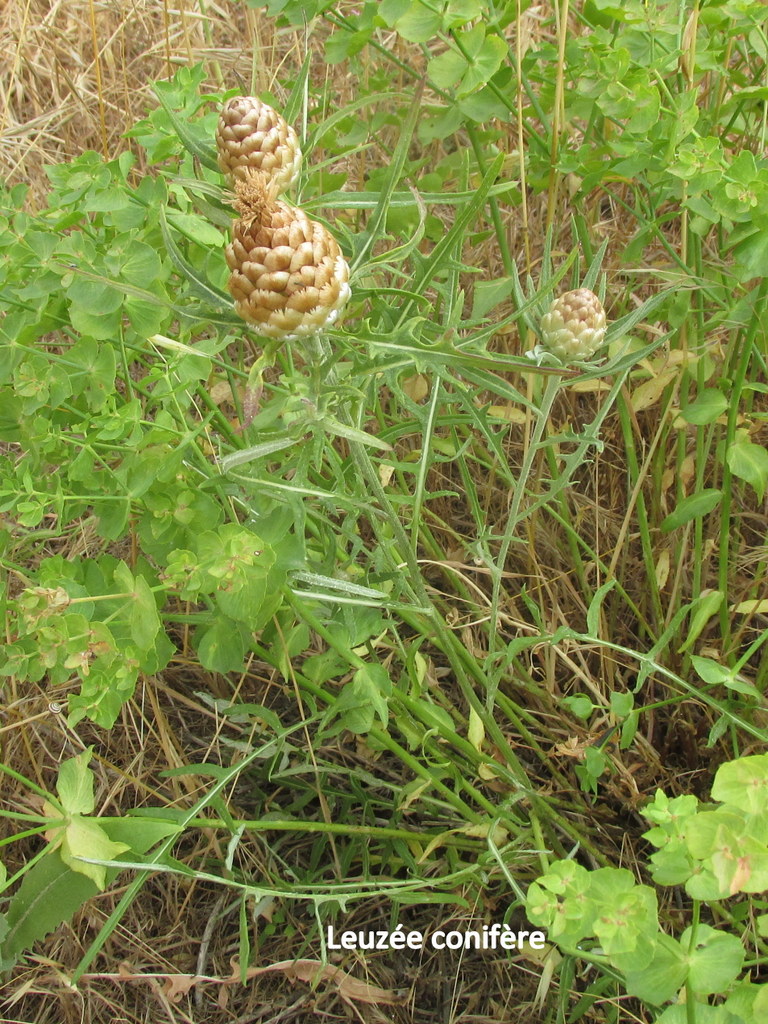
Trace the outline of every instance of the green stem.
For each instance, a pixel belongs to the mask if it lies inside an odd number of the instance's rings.
[[[547,377],[545,389],[532,437],[525,454],[513,494],[511,505],[497,561],[490,567],[493,579],[491,609],[489,628],[489,636],[499,641],[499,617],[502,581],[505,564],[511,546],[515,538],[516,529],[521,518],[520,511],[527,484],[540,443],[546,429],[553,404],[560,385],[560,378],[557,374]]]
[[[701,905],[699,900],[694,899],[692,906],[692,922],[690,926],[690,935],[687,952],[689,960],[693,960],[696,943],[698,927],[700,919],[700,913]],[[690,981],[690,977],[688,977],[685,984],[686,994],[686,1018],[687,1024],[695,1024],[696,1020],[696,1003],[695,994]]]
[[[733,526],[731,517],[732,493],[732,476],[727,459],[728,449],[734,441],[739,417],[741,396],[756,338],[762,319],[758,312],[762,307],[768,287],[768,278],[763,278],[758,286],[753,307],[754,314],[740,346],[740,357],[730,390],[730,401],[726,431],[723,462],[719,557],[718,587],[723,594],[729,594],[731,533]],[[731,631],[728,600],[723,600],[720,612],[720,621],[722,637],[721,648],[725,654],[729,654]]]

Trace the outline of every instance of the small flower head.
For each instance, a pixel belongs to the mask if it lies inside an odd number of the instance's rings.
[[[216,134],[219,166],[230,182],[244,181],[255,174],[273,181],[276,195],[290,188],[297,181],[302,155],[296,131],[275,110],[255,97],[238,96],[229,100],[221,111]]]
[[[553,301],[548,312],[541,319],[542,347],[564,362],[582,361],[590,359],[603,344],[606,331],[606,314],[601,302],[590,289],[581,288],[564,293]]]

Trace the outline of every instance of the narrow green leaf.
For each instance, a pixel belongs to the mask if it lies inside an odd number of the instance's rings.
[[[697,518],[702,518],[712,512],[719,504],[722,498],[722,490],[711,488],[706,488],[683,499],[676,507],[661,523],[661,532],[670,532]]]
[[[366,241],[357,256],[351,269],[353,273],[362,262],[367,253],[379,237],[386,220],[389,208],[389,199],[401,177],[407,158],[413,135],[421,110],[423,83],[416,91],[407,116],[400,132],[399,137],[376,208],[372,214],[368,224]]]
[[[684,642],[678,650],[678,653],[683,653],[693,645],[712,616],[716,614],[722,605],[725,596],[722,591],[716,590],[702,595],[691,604],[692,611],[688,633]]]
[[[289,124],[294,124],[304,105],[311,63],[313,56],[312,50],[308,49],[307,53],[302,63],[282,112],[285,119]]]
[[[222,248],[225,244],[226,240],[220,231],[207,220],[197,214],[168,209],[166,216],[170,224],[192,241],[204,248]]]
[[[343,437],[348,440],[363,444],[381,451],[391,451],[393,447],[386,442],[368,433],[358,429],[341,423],[333,417],[326,415],[323,419],[323,425],[326,430],[333,435]]]
[[[471,200],[459,211],[451,228],[435,246],[412,286],[412,290],[421,294],[440,269],[446,256],[456,244],[458,239],[462,239],[469,224],[475,222],[480,211],[486,203],[490,189],[502,168],[505,154],[499,153],[490,166],[483,180]],[[405,302],[396,326],[401,328],[410,315],[412,303]]]
[[[197,271],[186,260],[176,245],[168,226],[168,221],[164,207],[160,207],[159,219],[164,242],[171,260],[183,276],[187,278],[197,295],[217,310],[230,308],[232,303],[228,295],[211,285],[199,275]]]
[[[587,614],[587,633],[592,636],[596,637],[600,635],[600,623],[599,621],[602,604],[607,594],[613,589],[616,584],[616,579],[611,579],[600,587],[595,593],[590,604]]]

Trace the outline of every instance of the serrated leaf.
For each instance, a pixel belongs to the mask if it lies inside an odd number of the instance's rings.
[[[65,921],[69,920],[82,905],[99,891],[93,880],[80,873],[74,872],[64,863],[57,852],[45,856],[27,871],[20,886],[11,899],[7,910],[6,919],[9,929],[0,947],[0,958],[6,962],[13,962],[23,950],[30,948]]]

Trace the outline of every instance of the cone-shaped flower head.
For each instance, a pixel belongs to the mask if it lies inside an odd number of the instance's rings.
[[[581,288],[564,293],[553,301],[548,312],[543,316],[540,324],[542,333],[541,346],[565,362],[589,360],[603,343],[606,331],[606,313],[598,297],[589,289]]]
[[[220,115],[216,135],[219,167],[232,185],[235,180],[244,180],[252,174],[263,174],[274,183],[278,194],[290,188],[298,177],[302,154],[295,130],[273,108],[253,97],[240,96],[230,99],[224,106]]]
[[[323,225],[309,218],[302,210],[276,199],[274,184],[258,176],[250,180],[234,182],[237,200],[234,204],[241,218],[234,222],[232,241],[226,250],[226,259],[231,272],[228,287],[239,315],[256,326],[259,333],[267,337],[290,339],[311,335],[333,325],[350,296],[349,269],[336,240]]]

